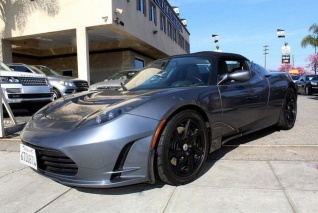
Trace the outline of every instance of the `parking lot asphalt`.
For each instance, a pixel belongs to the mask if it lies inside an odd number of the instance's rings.
[[[198,179],[189,184],[176,187],[161,183],[151,184],[141,184],[125,187],[110,189],[89,189],[64,186],[38,174],[31,169],[19,163],[19,146],[20,142],[19,133],[0,139],[0,206],[0,212],[122,212],[280,212],[318,212],[318,142],[316,138],[318,134],[317,122],[318,102],[318,96],[303,96],[299,95],[297,120],[294,128],[288,131],[278,131],[272,127],[239,139],[231,140],[219,150],[210,154],[203,171]]]

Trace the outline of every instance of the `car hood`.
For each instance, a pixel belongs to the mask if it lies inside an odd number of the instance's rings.
[[[96,83],[91,85],[91,87],[101,88],[102,87],[112,87],[116,86],[119,87],[121,82],[122,83],[125,81],[123,80],[106,80],[108,81],[104,81]]]
[[[48,76],[46,77],[50,80],[59,81],[63,80],[64,81],[69,81],[80,80],[80,79],[68,76],[55,76],[51,75],[53,76]]]
[[[123,113],[128,112],[133,109],[146,102],[155,96],[164,92],[166,90],[154,91],[122,91],[124,92],[108,90],[98,93],[85,93],[87,94],[82,96],[76,95],[59,100],[48,105],[33,116],[33,120],[37,120],[44,123],[44,120],[50,120],[50,122],[63,122],[68,123],[68,128],[76,126],[84,120],[96,116],[100,113],[104,113],[116,109],[122,109]],[[42,125],[39,122],[38,125]],[[51,127],[54,125],[52,123]]]

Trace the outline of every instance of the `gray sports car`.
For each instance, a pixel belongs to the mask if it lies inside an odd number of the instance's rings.
[[[145,182],[154,183],[157,178],[168,184],[181,185],[195,180],[203,167],[209,153],[219,148],[227,141],[256,131],[274,125],[282,129],[291,129],[295,123],[297,111],[297,95],[295,85],[288,73],[270,72],[238,54],[210,52],[201,52],[191,54],[174,56],[152,62],[120,89],[100,92],[86,92],[64,97],[46,106],[36,113],[25,127],[21,135],[20,161],[28,165],[38,172],[63,184],[84,187],[115,187]]]

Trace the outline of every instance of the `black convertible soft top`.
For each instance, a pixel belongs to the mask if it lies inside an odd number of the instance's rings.
[[[210,51],[204,51],[200,52],[193,53],[187,54],[185,54],[173,56],[170,57],[176,57],[193,56],[206,56],[211,57],[216,59],[220,59],[227,58],[227,59],[231,58],[239,60],[245,60],[250,61],[247,58],[239,54],[231,53],[220,52]]]

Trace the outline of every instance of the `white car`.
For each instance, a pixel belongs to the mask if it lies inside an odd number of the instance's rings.
[[[37,110],[46,104],[52,101],[52,97],[53,93],[52,87],[49,83],[47,77],[44,75],[29,73],[19,72],[13,71],[7,66],[0,61],[0,79],[1,87],[3,94],[10,106],[14,107],[18,106],[21,108],[25,108],[33,112]]]
[[[120,71],[116,73],[109,78],[104,80],[104,81],[93,84],[89,87],[89,91],[99,91],[116,89],[120,88],[122,83],[123,84],[126,83],[126,82],[134,77],[140,70],[123,70],[125,71]]]

